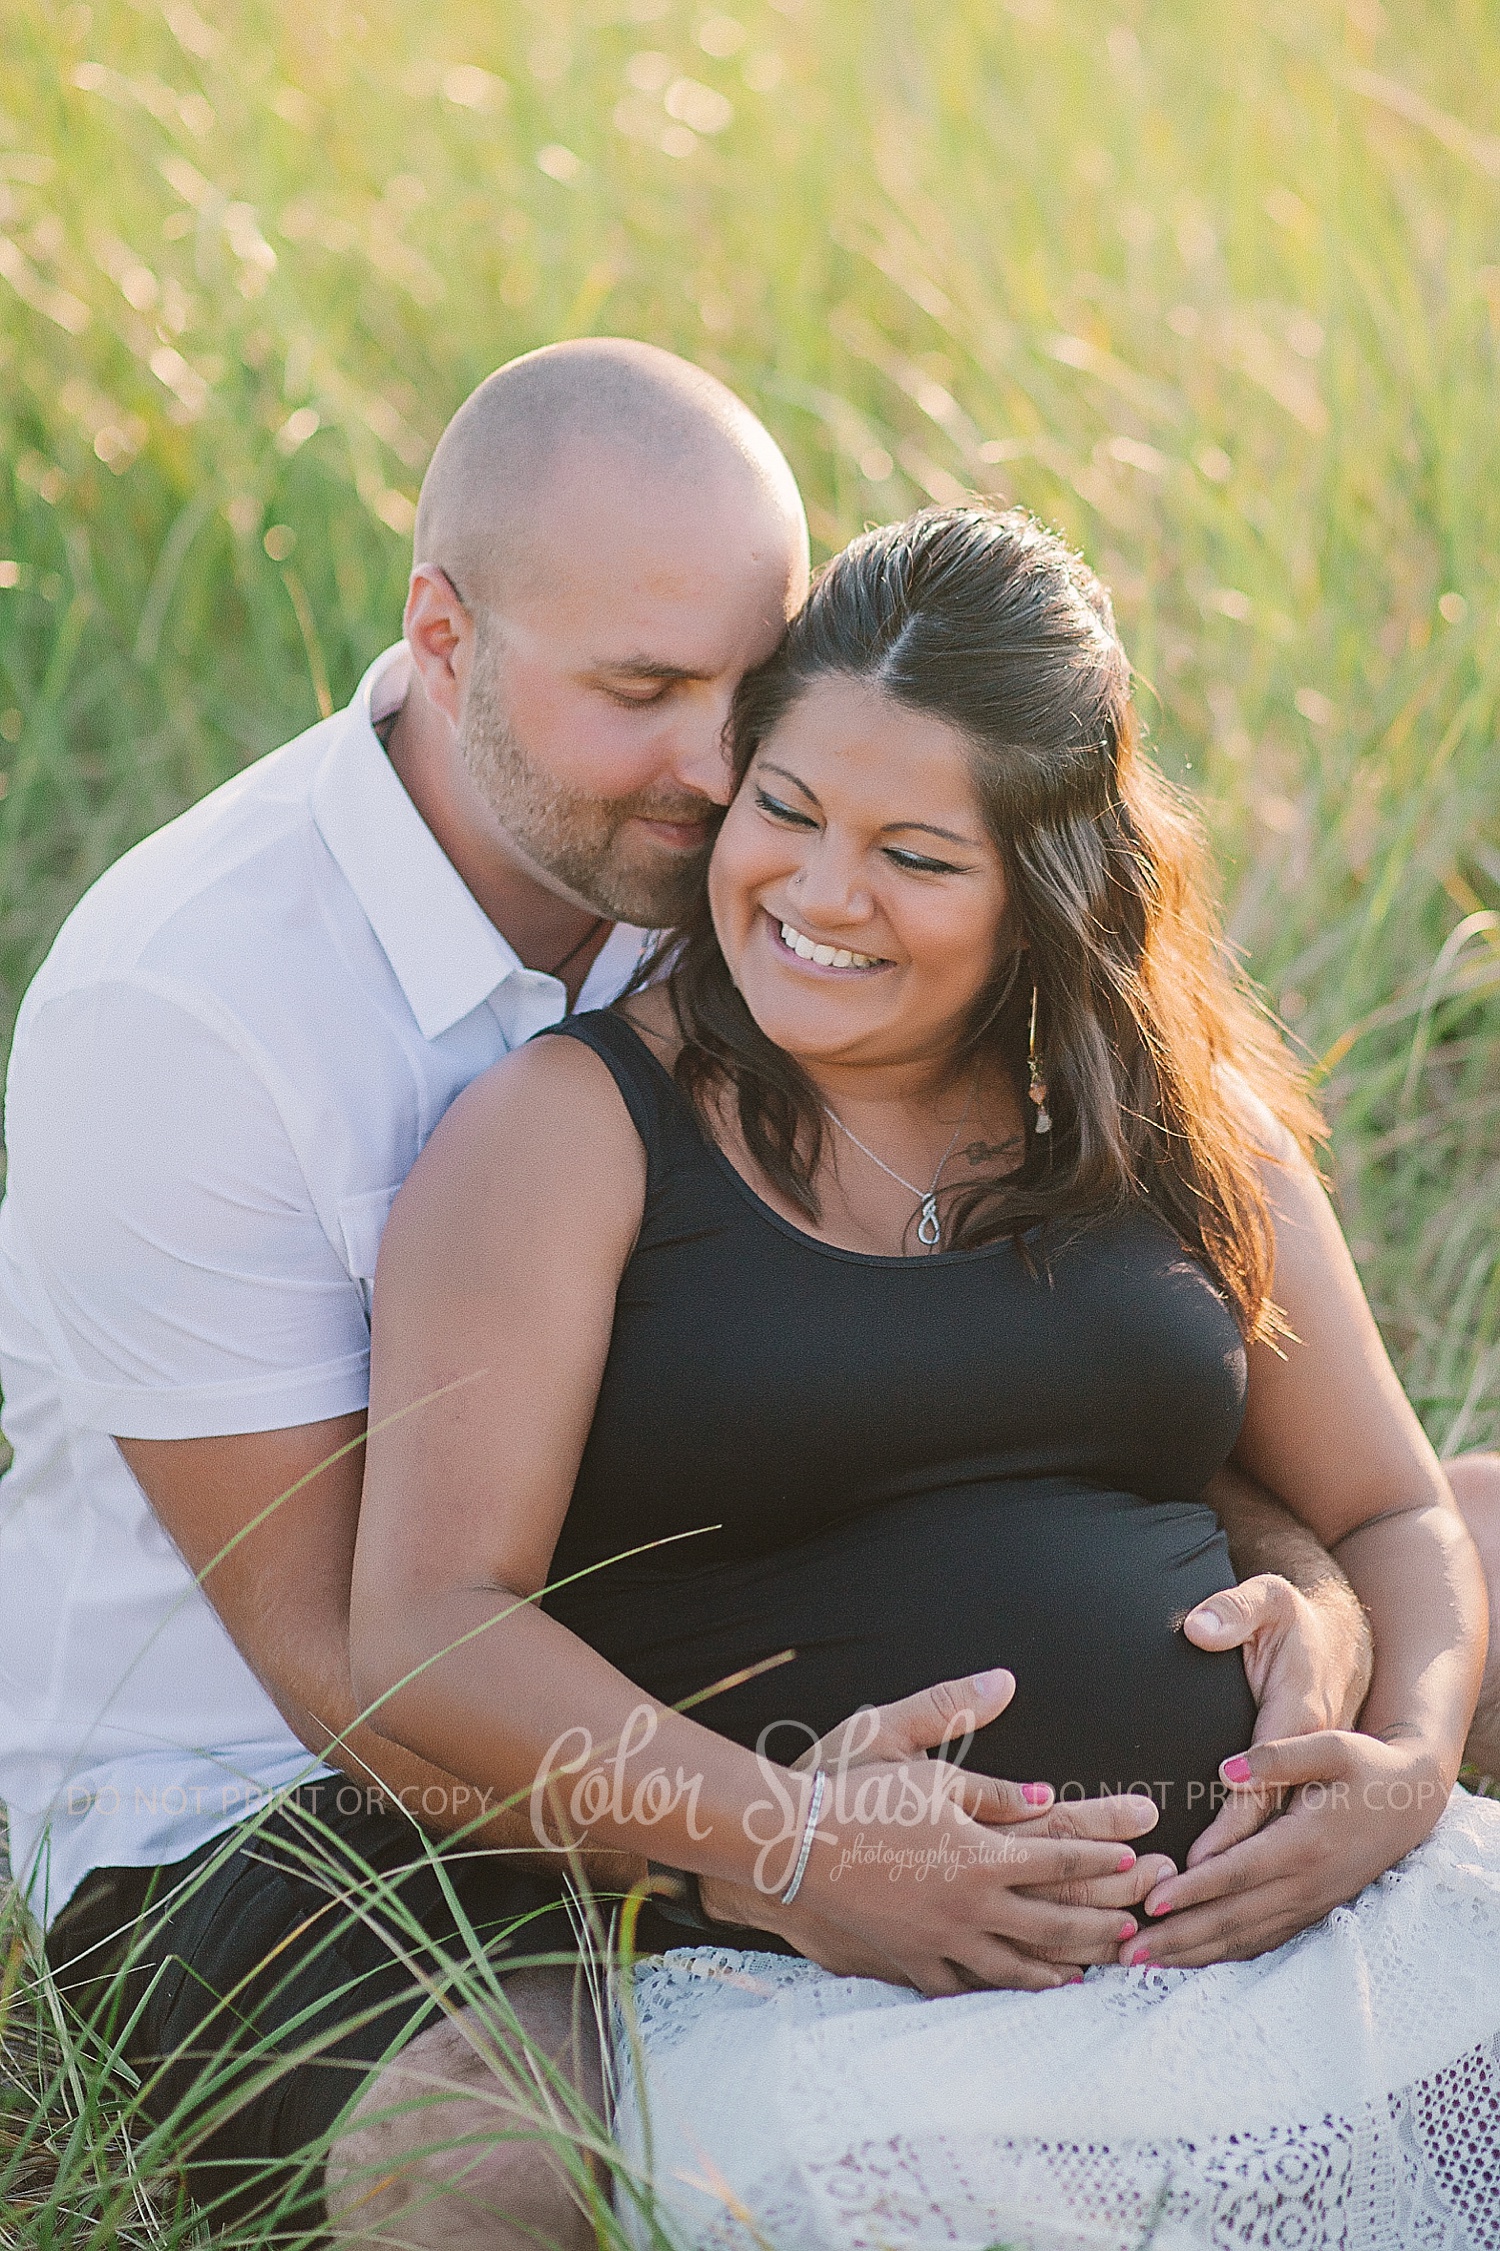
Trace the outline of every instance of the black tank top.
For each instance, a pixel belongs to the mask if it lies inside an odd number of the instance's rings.
[[[857,1253],[816,1241],[762,1202],[708,1137],[670,1074],[623,1017],[595,1011],[552,1028],[591,1047],[609,1067],[647,1152],[645,1215],[622,1279],[598,1406],[552,1566],[545,1607],[651,1694],[671,1705],[786,1649],[793,1659],[693,1708],[697,1719],[788,1764],[809,1740],[858,1707],[1001,1663],[1017,1675],[1013,1705],[974,1740],[967,1764],[1077,1796],[1127,1786],[1152,1790],[1163,1810],[1151,1847],[1181,1856],[1212,1814],[1218,1761],[1249,1743],[1255,1713],[1239,1656],[1199,1652],[1176,1629],[1186,1610],[1235,1579],[1216,1516],[1197,1496],[1232,1448],[1242,1418],[1247,1366],[1236,1322],[1204,1269],[1145,1211],[1040,1243],[1029,1262],[1010,1241],[910,1258]]]

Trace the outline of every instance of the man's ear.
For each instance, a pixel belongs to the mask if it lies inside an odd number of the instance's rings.
[[[403,635],[428,702],[457,726],[474,657],[475,623],[444,569],[427,562],[413,568],[403,619]]]

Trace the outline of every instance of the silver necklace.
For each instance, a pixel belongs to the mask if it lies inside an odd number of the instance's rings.
[[[852,1132],[828,1104],[822,1104],[825,1113],[842,1134],[883,1172],[919,1200],[921,1214],[917,1227],[917,1238],[926,1248],[935,1249],[941,1245],[941,1228],[936,1199],[938,1185],[971,1109],[975,1082],[971,1080],[965,1107],[933,1176],[930,1188],[924,1192],[919,1185],[910,1182],[892,1168]]]

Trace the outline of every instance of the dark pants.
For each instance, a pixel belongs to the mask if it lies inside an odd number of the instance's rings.
[[[441,1855],[452,1899],[410,1821],[382,1810],[337,1811],[335,1784],[290,1793],[272,1812],[168,1867],[95,1870],[56,1919],[47,1936],[47,1955],[65,1995],[101,2038],[117,2042],[140,2082],[147,2119],[166,2126],[190,2191],[217,2221],[240,2221],[279,2202],[288,2229],[316,2228],[322,2220],[322,2162],[342,2114],[375,2067],[433,2019],[439,2004],[428,1985],[451,1986],[455,1966],[483,1979],[481,1959],[501,1973],[524,1962],[577,1959],[578,1941],[557,1880],[460,1842]]]

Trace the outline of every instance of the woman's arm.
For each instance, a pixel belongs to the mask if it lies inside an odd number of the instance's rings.
[[[1436,1455],[1395,1375],[1331,1205],[1309,1162],[1285,1143],[1276,1163],[1265,1168],[1276,1233],[1275,1295],[1294,1334],[1279,1348],[1264,1344],[1252,1348],[1247,1414],[1235,1458],[1292,1509],[1342,1564],[1371,1621],[1376,1659],[1360,1726],[1368,1735],[1423,1744],[1452,1788],[1483,1668],[1487,1633],[1486,1600],[1478,1560]]]
[[[583,1452],[607,1355],[617,1286],[641,1220],[645,1155],[604,1066],[582,1046],[550,1039],[507,1060],[461,1096],[431,1139],[393,1208],[382,1244],[373,1315],[370,1430],[351,1598],[351,1654],[356,1686],[381,1733],[406,1746],[441,1741],[465,1774],[484,1772],[497,1795],[524,1805],[535,1779],[589,1739],[604,1753],[614,1750],[637,1706],[650,1701],[537,1606]],[[702,1774],[701,1792],[719,1805],[736,1791],[742,1754],[706,1729],[664,1714],[666,1737],[652,1749]],[[641,1849],[645,1838],[607,1816],[592,1825],[594,1843]],[[689,1814],[681,1808],[660,1823],[662,1858],[689,1844]],[[580,1732],[563,1750],[551,1748],[569,1728]]]
[[[772,1897],[786,1886],[813,1793],[812,1777],[777,1768],[646,1695],[539,1606],[594,1411],[612,1332],[616,1291],[643,1215],[643,1150],[604,1064],[580,1044],[549,1038],[497,1065],[455,1102],[398,1197],[383,1241],[375,1297],[369,1442],[351,1602],[351,1662],[356,1689],[379,1732],[482,1789],[530,1807],[542,1840],[641,1854]],[[1080,1962],[1105,1959],[1133,1921],[1111,1907],[1034,1900],[1026,1887],[1119,1877],[1135,1860],[1120,1842],[1150,1823],[1130,1800],[1101,1811],[1100,1841],[1038,1835],[1036,1799],[932,1761],[862,1769],[856,1808],[841,1813],[831,1791],[800,1894],[775,1926],[815,1956],[842,1929],[889,1972],[928,1991],[962,1991],[967,1983],[1044,1987],[1066,1982]],[[939,1854],[951,1881],[892,1884],[890,1861],[918,1849]],[[838,1829],[854,1820],[871,1851],[857,1866],[841,1865]],[[1014,1684],[975,1685],[984,1720],[995,1716]],[[965,1806],[1015,1826],[1001,1851]],[[880,1773],[890,1774],[889,1813],[881,1808]]]
[[[1429,1834],[1456,1779],[1484,1663],[1487,1627],[1483,1574],[1440,1466],[1391,1366],[1331,1207],[1312,1167],[1278,1130],[1265,1174],[1276,1231],[1275,1293],[1293,1336],[1251,1348],[1247,1413],[1235,1459],[1280,1497],[1340,1561],[1371,1621],[1376,1658],[1358,1734],[1332,1731],[1254,1747],[1226,1779],[1299,1792],[1285,1815],[1258,1835],[1161,1886],[1147,1907],[1173,1919],[1150,1937],[1150,1959],[1189,1962],[1262,1952],[1348,1898]]]

